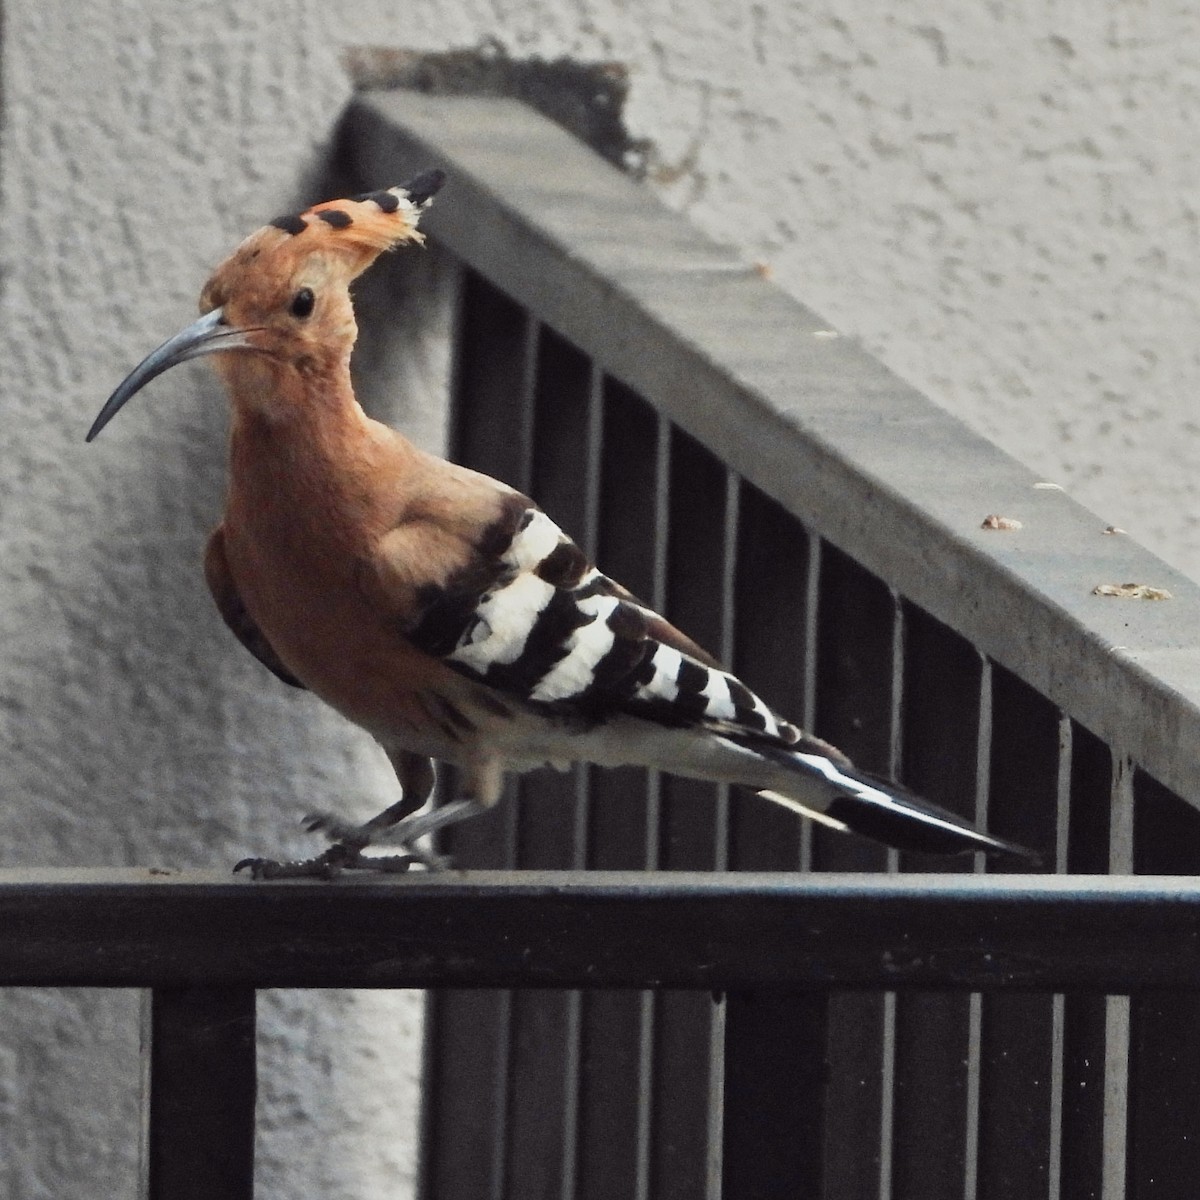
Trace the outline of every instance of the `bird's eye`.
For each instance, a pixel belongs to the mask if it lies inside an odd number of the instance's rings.
[[[307,287],[299,290],[294,297],[290,307],[291,315],[302,319],[307,317],[312,313],[315,303],[315,296],[313,290]]]

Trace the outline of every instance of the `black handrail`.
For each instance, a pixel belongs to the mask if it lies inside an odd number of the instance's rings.
[[[0,985],[135,987],[284,987],[789,988],[1137,993],[1159,989],[1200,988],[1200,884],[1190,877],[775,874],[662,872],[452,872],[393,880],[299,881],[269,887],[229,880],[215,873],[187,872],[148,879],[145,871],[0,871]]]

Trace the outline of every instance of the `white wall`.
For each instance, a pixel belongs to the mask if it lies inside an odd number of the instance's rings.
[[[108,390],[143,353],[189,318],[205,272],[243,235],[302,196],[348,90],[338,53],[356,43],[442,50],[494,37],[514,54],[620,60],[632,70],[631,131],[656,142],[655,187],[699,225],[773,267],[774,278],[939,401],[1192,573],[1200,575],[1196,428],[1197,128],[1200,115],[1200,8],[1132,0],[869,3],[569,0],[381,2],[114,0],[8,0],[4,27],[0,247],[6,277],[0,337],[0,749],[5,785],[0,863],[225,866],[245,852],[305,850],[293,822],[308,806],[341,804],[365,814],[392,798],[390,776],[373,747],[310,699],[273,684],[225,632],[203,593],[198,557],[222,493],[223,401],[202,364],[165,375],[90,448],[80,438]],[[264,1005],[262,1195],[266,1197],[403,1196],[412,1163],[416,1009],[411,996],[284,993]],[[136,1012],[132,997],[78,993],[0,995],[0,1193],[18,1200],[132,1194],[136,1125]]]

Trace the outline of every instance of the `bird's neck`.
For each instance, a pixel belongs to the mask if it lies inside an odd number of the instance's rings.
[[[353,530],[358,535],[391,518],[387,483],[412,447],[399,434],[368,418],[353,395],[348,366],[309,375],[291,369],[257,365],[228,380],[232,404],[228,516],[248,529],[286,523],[312,537],[343,539]],[[385,458],[392,470],[380,470]]]
[[[306,451],[317,454],[343,450],[346,440],[361,436],[367,421],[355,398],[346,361],[315,372],[252,355],[233,356],[224,373],[232,409],[232,435],[235,452],[244,445],[272,456]],[[255,459],[244,461],[245,467],[254,468]]]

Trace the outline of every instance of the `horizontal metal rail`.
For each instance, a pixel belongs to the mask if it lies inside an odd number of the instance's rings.
[[[517,102],[398,92],[360,96],[348,111],[341,148],[349,170],[361,180],[383,185],[432,162],[448,170],[451,181],[423,224],[439,242],[657,406],[676,425],[721,454],[728,466],[903,595],[1030,684],[1071,717],[1195,805],[1200,789],[1200,587],[1124,536],[1104,536],[1104,522],[950,416],[745,263],[713,242],[557,126]],[[1168,589],[1174,598],[1158,603],[1094,596],[1094,587],[1131,581]],[[988,513],[1018,518],[1024,528],[1004,534],[980,528]]]
[[[145,871],[0,871],[0,985],[186,988],[499,986],[546,988],[857,988],[1126,993],[1200,987],[1200,882],[1183,877],[711,874],[680,872],[458,872],[393,880],[300,881],[264,886],[199,871],[148,878]]]

